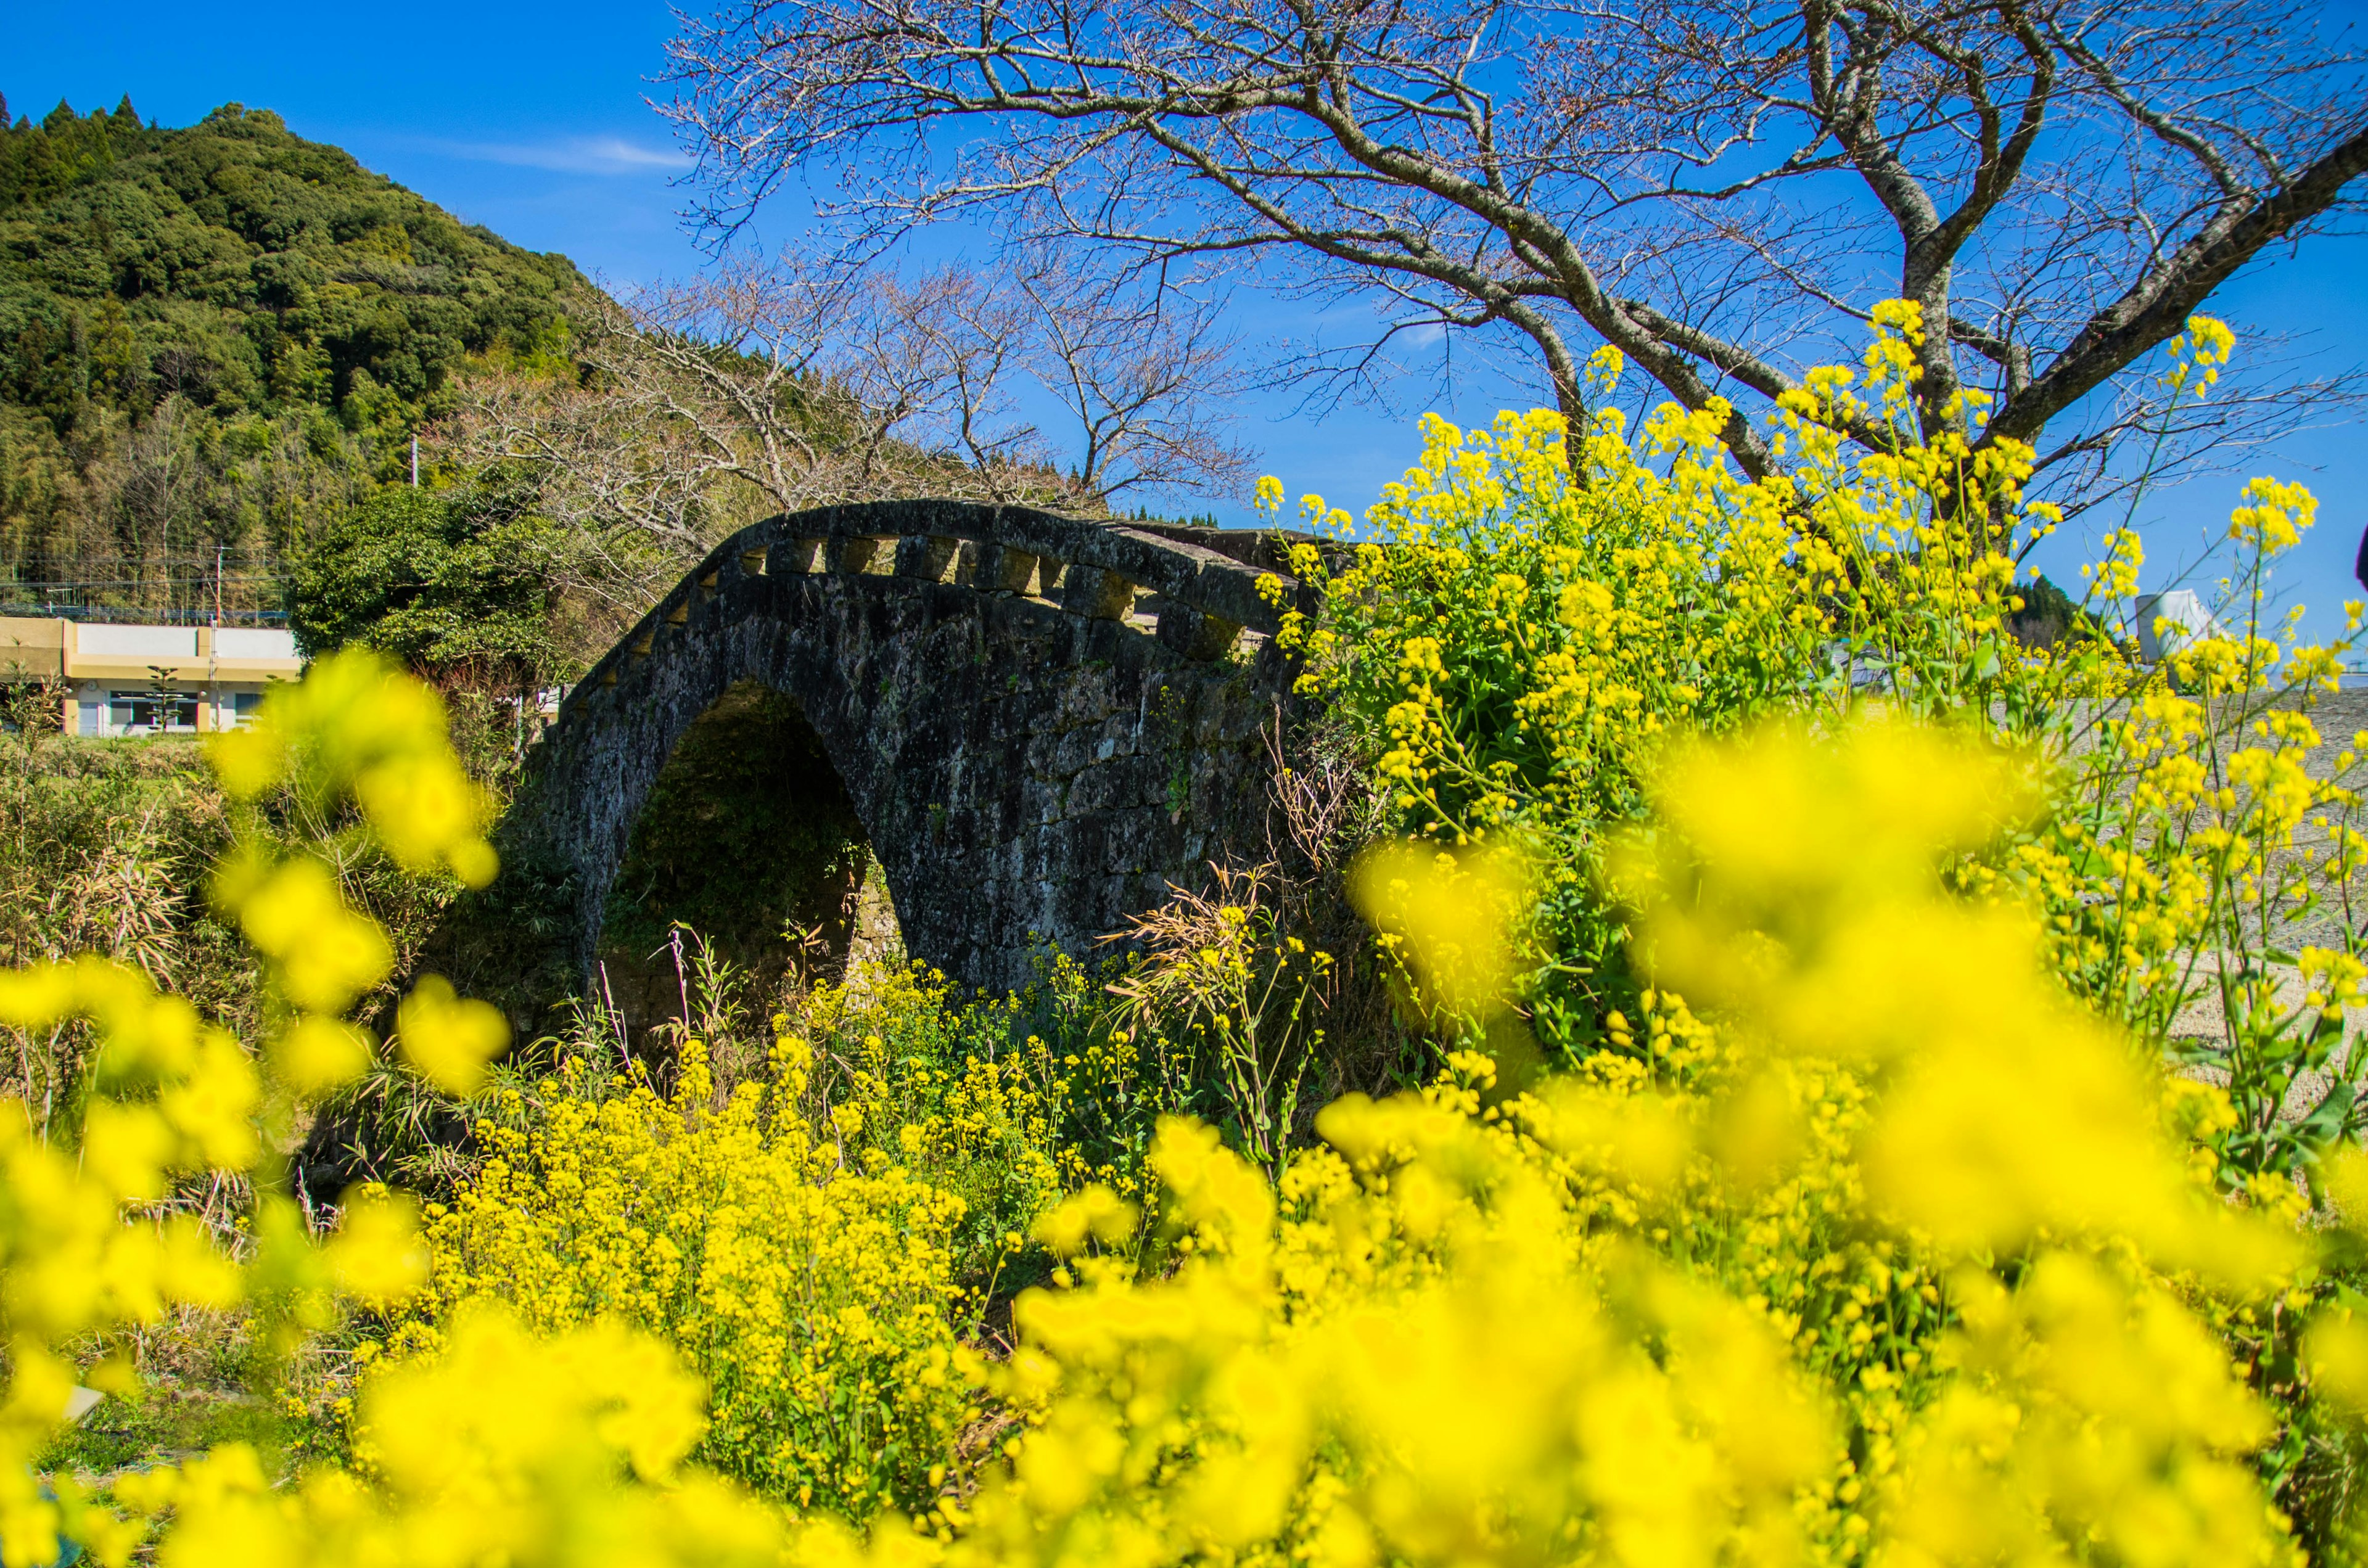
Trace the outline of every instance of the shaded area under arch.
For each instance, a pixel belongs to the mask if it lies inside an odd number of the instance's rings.
[[[605,903],[598,950],[602,998],[616,1005],[633,1036],[684,1011],[682,969],[674,938],[686,926],[720,957],[769,991],[793,961],[810,978],[838,980],[858,943],[860,915],[880,920],[882,881],[865,826],[820,739],[792,697],[749,679],[734,685],[686,729],[654,781]]]

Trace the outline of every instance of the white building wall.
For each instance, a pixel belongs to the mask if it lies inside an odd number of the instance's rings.
[[[223,659],[293,659],[299,656],[293,631],[277,629],[224,627],[214,629],[212,642],[214,656]]]
[[[75,629],[77,651],[85,655],[167,659],[194,659],[198,654],[198,630],[193,628],[83,623]]]

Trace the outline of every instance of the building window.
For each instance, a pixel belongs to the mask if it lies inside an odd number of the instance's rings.
[[[197,728],[199,699],[195,693],[137,691],[112,691],[108,706],[108,727],[116,733],[159,733],[174,731],[193,731]]]
[[[233,722],[238,725],[243,725],[252,721],[258,714],[266,694],[261,692],[236,692],[232,695],[231,700]]]

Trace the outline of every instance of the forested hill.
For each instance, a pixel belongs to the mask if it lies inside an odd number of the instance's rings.
[[[411,429],[444,409],[464,362],[545,355],[564,342],[563,297],[584,281],[565,257],[531,254],[455,218],[336,149],[291,135],[276,114],[227,104],[185,130],[143,125],[127,98],[111,112],[56,108],[38,123],[0,114],[0,601],[20,606],[74,597],[163,611],[211,603],[219,564],[229,601],[269,604],[279,563],[310,529],[404,471]]]

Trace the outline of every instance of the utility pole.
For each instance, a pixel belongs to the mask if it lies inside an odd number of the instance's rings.
[[[226,547],[218,540],[217,549],[215,597],[212,633],[208,639],[207,685],[201,696],[202,705],[199,713],[199,728],[211,730],[217,722],[221,699],[219,680],[220,650],[219,644],[222,616],[223,580],[225,572]]]
[[[418,441],[416,433],[410,438],[411,474],[411,486],[416,490],[418,483]]]

